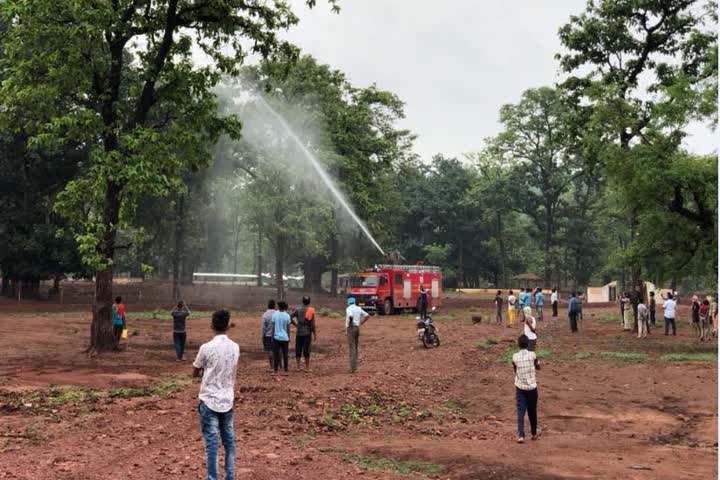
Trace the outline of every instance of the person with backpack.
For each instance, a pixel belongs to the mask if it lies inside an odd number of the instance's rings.
[[[306,371],[310,371],[310,356],[312,340],[316,340],[315,308],[310,305],[311,299],[307,296],[302,297],[302,305],[293,312],[290,319],[294,319],[297,327],[295,348],[297,368],[300,371],[301,357],[305,358],[305,367]]]

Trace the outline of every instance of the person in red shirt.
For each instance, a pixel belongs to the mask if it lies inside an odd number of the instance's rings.
[[[122,332],[125,327],[125,307],[120,296],[116,296],[115,302],[112,306],[112,311],[113,331],[117,349],[121,338]]]

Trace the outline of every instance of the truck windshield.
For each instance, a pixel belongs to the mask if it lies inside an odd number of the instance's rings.
[[[351,287],[377,287],[377,275],[356,275],[351,278]]]

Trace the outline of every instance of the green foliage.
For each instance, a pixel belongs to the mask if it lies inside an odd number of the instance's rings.
[[[444,465],[424,461],[412,460],[399,460],[387,458],[379,458],[364,456],[356,454],[344,454],[343,459],[348,462],[354,463],[370,470],[375,470],[386,471],[405,476],[417,474],[428,475],[434,475],[442,472],[446,469]]]
[[[644,353],[638,352],[612,351],[601,351],[597,352],[583,351],[575,354],[575,359],[586,359],[594,356],[598,356],[604,359],[624,361],[643,361],[648,359],[648,355]]]
[[[480,342],[476,343],[477,348],[482,349],[486,349],[493,345],[499,344],[499,340],[495,338],[491,337],[489,337]]]
[[[660,359],[664,361],[695,361],[712,362],[716,363],[718,358],[717,356],[717,352],[695,353],[687,353],[672,353],[661,355]]]

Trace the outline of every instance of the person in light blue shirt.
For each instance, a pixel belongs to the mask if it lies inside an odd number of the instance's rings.
[[[350,368],[350,373],[355,373],[357,368],[359,335],[360,327],[369,318],[369,314],[357,305],[354,297],[350,297],[346,300],[348,305],[346,310],[345,327],[348,341]]]
[[[525,305],[526,307],[526,303],[528,300],[528,295],[525,289],[521,289],[518,295],[518,301],[521,307],[521,310]]]
[[[535,298],[536,314],[538,322],[543,320],[543,315],[544,295],[541,288],[538,286],[535,293]]]
[[[284,371],[288,372],[288,356],[289,334],[289,325],[293,323],[290,316],[287,312],[288,307],[286,302],[280,301],[278,304],[278,310],[272,314],[273,332],[273,366],[274,372],[278,371],[281,359],[282,359]]]

